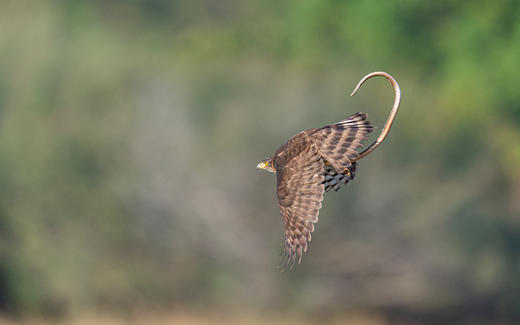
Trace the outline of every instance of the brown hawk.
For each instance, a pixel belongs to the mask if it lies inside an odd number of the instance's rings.
[[[352,94],[368,79],[377,75],[386,77],[393,85],[396,95],[393,108],[381,134],[375,142],[362,152],[358,154],[357,150],[362,147],[362,143],[374,128],[367,119],[367,114],[357,113],[348,118],[336,123],[319,128],[315,128],[303,131],[295,135],[277,150],[274,155],[259,163],[256,167],[276,173],[277,185],[277,195],[284,228],[284,237],[283,264],[293,266],[296,260],[300,263],[303,254],[307,249],[307,243],[311,241],[311,234],[314,230],[314,225],[318,220],[319,209],[322,207],[323,193],[332,189],[339,190],[342,185],[347,183],[354,178],[356,167],[356,161],[365,156],[377,147],[385,138],[390,128],[399,106],[400,98],[400,91],[397,82],[388,74],[384,72],[374,72],[364,77],[360,82]]]

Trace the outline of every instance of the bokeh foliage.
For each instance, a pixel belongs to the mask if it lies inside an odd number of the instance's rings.
[[[520,294],[520,82],[520,3],[516,1],[339,1],[335,0],[237,1],[106,0],[102,1],[3,1],[0,5],[0,307],[6,312],[63,314],[98,308],[125,310],[141,306],[223,306],[229,308],[287,308],[312,312],[356,308],[434,311],[448,307],[460,314],[477,307],[484,315],[519,316]],[[385,69],[397,78],[403,91],[402,107],[388,141],[361,164],[357,180],[340,192],[327,196],[309,252],[295,272],[281,274],[277,268],[281,233],[272,176],[255,171],[253,167],[297,131],[333,122],[357,111],[367,112],[376,125],[382,126],[393,95],[384,81],[370,80],[352,100],[345,95],[365,73]]]

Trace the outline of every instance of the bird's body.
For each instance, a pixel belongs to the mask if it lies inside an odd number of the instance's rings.
[[[309,129],[296,134],[277,150],[274,155],[263,162],[266,167],[258,166],[261,168],[270,170],[277,174],[277,195],[285,231],[285,241],[284,250],[287,255],[287,261],[301,260],[302,254],[307,250],[307,242],[311,240],[311,234],[318,219],[319,210],[322,205],[323,193],[331,189],[338,190],[342,183],[346,183],[353,178],[356,166],[353,160],[357,155],[356,151],[374,128],[366,119],[366,114],[357,113],[352,116],[340,122],[320,128]]]
[[[292,137],[283,145],[272,156],[258,164],[257,168],[263,169],[276,173],[277,185],[277,196],[284,227],[284,264],[294,264],[297,259],[299,264],[314,230],[314,225],[318,220],[319,209],[321,208],[324,192],[333,189],[337,191],[341,186],[354,178],[358,160],[364,157],[374,150],[386,137],[397,112],[400,101],[400,90],[398,84],[391,76],[384,72],[374,72],[364,77],[359,83],[352,94],[368,79],[374,76],[383,76],[391,82],[396,94],[394,105],[387,121],[377,140],[360,153],[356,150],[361,149],[363,140],[375,129],[366,119],[366,114],[357,113],[346,119],[324,127],[305,130]]]

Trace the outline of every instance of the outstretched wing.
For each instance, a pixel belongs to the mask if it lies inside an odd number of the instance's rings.
[[[356,150],[362,146],[362,141],[367,139],[368,134],[375,129],[367,119],[366,114],[360,113],[356,113],[350,117],[334,124],[317,129],[312,133],[313,142],[321,156],[339,173],[343,172],[352,165],[352,159],[359,155]]]
[[[307,244],[311,239],[311,234],[314,230],[314,225],[318,220],[319,209],[322,205],[324,186],[322,183],[324,180],[324,163],[322,158],[318,152],[314,147],[309,147],[308,149],[301,152],[287,163],[281,170],[277,171],[277,194],[285,231],[284,246],[284,264],[295,263],[297,257],[299,264],[303,254],[307,249]]]

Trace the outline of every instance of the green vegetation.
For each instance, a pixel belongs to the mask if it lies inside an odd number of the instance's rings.
[[[68,315],[100,309],[115,313],[141,308],[180,306],[303,312],[309,315],[360,308],[379,313],[393,312],[463,318],[476,310],[485,319],[510,319],[520,316],[520,63],[520,1],[339,1],[335,0],[243,1],[168,1],[164,0],[98,1],[7,1],[0,2],[0,311],[25,316]],[[387,141],[361,164],[355,181],[338,193],[327,195],[309,251],[295,271],[280,273],[277,259],[282,237],[272,175],[256,171],[254,166],[296,132],[336,121],[358,111],[368,112],[371,122],[382,127],[394,96],[386,81],[372,79],[352,98],[347,96],[361,77],[375,70],[386,70],[399,80],[403,93],[402,107]]]

